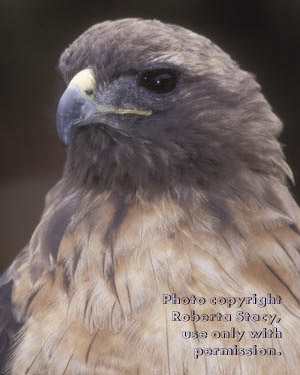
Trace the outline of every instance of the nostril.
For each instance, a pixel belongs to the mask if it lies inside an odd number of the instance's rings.
[[[86,92],[85,93],[89,96],[93,95],[94,91],[92,89],[88,89],[84,91]]]

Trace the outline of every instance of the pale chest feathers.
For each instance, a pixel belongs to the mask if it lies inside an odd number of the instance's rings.
[[[63,215],[59,216],[63,230],[60,238],[49,238],[49,226],[56,214],[51,206],[44,213],[45,229],[42,221],[33,237],[29,251],[29,261],[20,272],[14,291],[16,313],[25,323],[18,339],[19,344],[12,360],[12,374],[21,375],[45,374],[108,375],[134,374],[155,375],[210,374],[218,370],[218,358],[195,360],[194,349],[198,347],[225,347],[237,344],[236,337],[229,340],[208,338],[204,341],[183,338],[183,331],[198,331],[229,330],[234,324],[222,321],[201,322],[189,321],[172,321],[173,310],[183,314],[211,314],[228,312],[224,306],[200,305],[175,305],[163,303],[163,295],[174,293],[178,296],[203,296],[208,301],[213,296],[250,296],[254,293],[265,295],[269,293],[286,297],[285,304],[268,308],[265,312],[287,317],[283,320],[284,339],[267,338],[264,342],[265,347],[277,346],[278,350],[286,344],[291,357],[296,355],[292,347],[298,343],[290,329],[299,323],[299,313],[289,313],[297,304],[296,289],[300,285],[292,285],[293,276],[297,271],[290,258],[296,255],[292,245],[289,250],[291,254],[287,256],[269,233],[261,228],[250,227],[240,213],[236,213],[239,220],[237,224],[243,233],[224,227],[222,233],[216,232],[216,222],[204,211],[193,212],[202,220],[192,222],[178,205],[167,199],[151,206],[136,205],[127,210],[117,225],[115,207],[106,199],[102,198],[96,205],[97,209],[91,210],[82,201],[82,215],[65,222]],[[221,374],[244,374],[240,357],[222,358]],[[253,327],[253,321],[239,323],[239,329],[246,332]],[[270,251],[265,259],[260,253],[262,240]],[[263,359],[255,358],[261,369],[267,371],[269,365],[263,363]],[[288,357],[283,356],[281,369],[286,374]],[[247,369],[256,369],[255,361],[249,357]],[[259,312],[254,305],[250,305],[244,310],[254,313]],[[73,204],[71,199],[66,205],[68,215],[72,210]],[[254,342],[245,338],[242,346],[251,346]],[[273,214],[270,220],[273,224],[280,218]],[[282,280],[277,281],[275,271],[281,274]],[[252,231],[252,243],[245,238]],[[257,327],[262,329],[265,325],[260,322]],[[278,230],[285,231],[277,223]],[[57,249],[49,248],[52,243]]]

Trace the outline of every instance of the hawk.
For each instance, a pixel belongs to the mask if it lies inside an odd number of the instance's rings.
[[[100,23],[88,29],[63,52],[59,62],[59,70],[67,86],[59,102],[57,113],[57,133],[68,151],[63,176],[46,196],[44,213],[28,244],[2,276],[0,282],[0,351],[2,372],[11,375],[112,375],[297,374],[299,369],[300,287],[299,278],[300,212],[286,184],[293,178],[277,139],[282,129],[282,123],[273,112],[252,75],[244,71],[225,53],[208,39],[184,28],[154,20],[123,19]],[[264,331],[265,339],[250,338],[249,331]],[[271,301],[265,307],[254,302],[264,296]],[[239,307],[228,303],[232,301],[245,301]],[[244,337],[234,335],[235,330],[244,331]],[[198,338],[184,338],[188,331]],[[276,352],[276,356],[269,355],[268,349]]]

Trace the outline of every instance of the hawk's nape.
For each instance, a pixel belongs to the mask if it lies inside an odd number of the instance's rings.
[[[136,19],[102,22],[90,28],[66,49],[60,59],[59,68],[67,87],[58,105],[57,128],[60,139],[67,148],[67,160],[62,178],[47,195],[43,215],[28,245],[0,279],[0,355],[2,372],[12,375],[118,375],[275,374],[297,374],[299,367],[300,290],[299,275],[300,255],[299,209],[287,188],[287,179],[293,179],[277,138],[283,125],[273,112],[252,75],[240,69],[232,59],[209,40],[184,28],[155,21]],[[239,308],[210,304],[211,297],[252,297]],[[182,297],[201,296],[207,303],[183,304],[163,303],[163,295]],[[280,297],[282,302],[258,308],[255,297]],[[251,338],[249,331],[269,332],[264,339]],[[252,318],[235,321],[235,314],[249,313]],[[184,338],[183,331],[193,333],[198,339]],[[238,336],[224,338],[225,332],[236,332],[240,332]],[[224,314],[230,314],[232,321],[223,320]],[[270,334],[278,329],[283,337]],[[205,340],[198,332],[208,332]],[[199,316],[198,320],[187,317]]]

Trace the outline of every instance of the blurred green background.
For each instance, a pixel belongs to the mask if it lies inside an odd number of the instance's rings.
[[[45,194],[61,175],[65,158],[65,152],[56,135],[55,124],[56,107],[64,86],[56,71],[57,61],[63,49],[92,24],[108,19],[127,17],[157,18],[163,21],[182,25],[210,38],[238,61],[242,68],[254,73],[262,86],[264,93],[276,112],[286,124],[281,138],[288,161],[294,171],[297,185],[292,191],[300,203],[300,158],[299,137],[300,97],[299,93],[300,71],[300,0],[154,0],[150,1],[134,0],[86,1],[80,0],[0,0],[0,54],[1,95],[0,106],[1,113],[0,160],[1,179],[0,187],[0,271],[4,270],[14,257],[28,241],[41,215]]]

